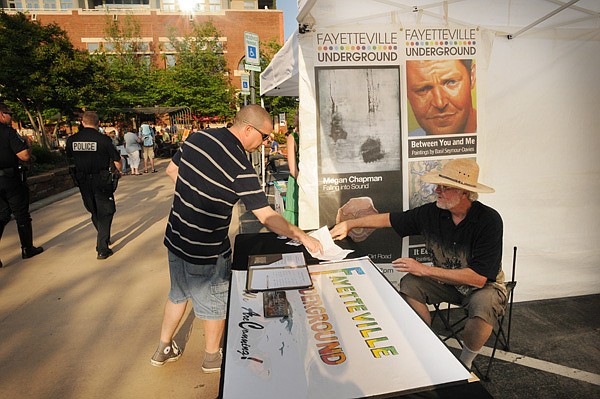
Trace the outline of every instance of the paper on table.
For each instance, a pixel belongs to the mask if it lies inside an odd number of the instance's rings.
[[[247,284],[248,291],[254,291],[296,289],[304,288],[312,286],[312,281],[310,275],[306,266],[291,266],[287,267],[280,267],[262,268],[250,267],[248,277],[250,280]]]
[[[336,244],[334,242],[330,234],[327,226],[324,226],[319,229],[309,233],[309,235],[319,240],[323,247],[323,253],[314,253],[309,251],[312,257],[322,260],[335,261],[345,259],[347,255],[354,250],[347,250],[343,249]]]

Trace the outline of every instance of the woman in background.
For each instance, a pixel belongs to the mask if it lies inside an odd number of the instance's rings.
[[[287,155],[290,174],[287,185],[285,209],[283,216],[290,224],[298,225],[298,185],[297,180],[299,169],[298,170],[299,156],[299,125],[298,112],[294,119],[294,128],[289,130],[287,134]]]
[[[129,131],[124,135],[125,147],[126,151],[128,155],[128,161],[130,165],[132,175],[140,175],[139,170],[140,157],[139,153],[141,149],[139,141],[138,135],[130,131]]]

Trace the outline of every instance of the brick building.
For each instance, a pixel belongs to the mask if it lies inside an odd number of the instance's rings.
[[[220,33],[219,41],[223,43],[224,55],[229,69],[232,73],[232,82],[236,87],[241,88],[240,75],[244,72],[243,67],[245,55],[244,42],[244,31],[257,33],[261,41],[275,40],[283,44],[283,11],[274,9],[276,1],[254,0],[0,0],[3,11],[10,13],[19,11],[27,13],[31,18],[45,24],[54,22],[66,31],[75,47],[89,52],[100,51],[111,52],[111,44],[107,37],[106,31],[109,21],[123,19],[130,14],[140,25],[139,37],[135,38],[137,52],[159,67],[167,67],[175,62],[176,54],[168,39],[174,29],[176,37],[183,37],[191,31],[192,20],[197,23],[211,21]]]

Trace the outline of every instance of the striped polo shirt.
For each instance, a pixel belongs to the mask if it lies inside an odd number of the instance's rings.
[[[215,264],[219,255],[226,257],[231,256],[231,247],[228,237],[228,231],[232,215],[233,206],[241,199],[247,210],[254,210],[268,206],[267,198],[262,190],[257,176],[240,141],[227,128],[217,128],[191,134],[171,160],[179,167],[173,202],[166,229],[164,244],[169,250],[182,259],[195,264]]]

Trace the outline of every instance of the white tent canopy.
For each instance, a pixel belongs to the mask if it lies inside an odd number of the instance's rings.
[[[510,37],[514,39],[528,31],[532,33],[561,28],[560,35],[570,34],[581,35],[583,31],[591,31],[598,30],[600,25],[600,7],[597,0],[572,0],[567,3],[557,0],[524,0],[520,1],[476,0],[448,0],[444,1],[416,0],[404,5],[402,1],[386,0],[370,0],[368,5],[362,0],[347,0],[340,2],[329,0],[299,0],[298,23],[310,30],[317,25],[321,28],[330,28],[353,24],[372,24],[409,21],[420,23],[447,23],[477,25],[496,32],[498,36]],[[261,86],[261,96],[299,96],[298,49],[298,31],[296,29],[260,76]],[[313,15],[318,15],[318,25],[315,19]]]
[[[276,55],[266,69],[260,74],[260,96],[298,96],[298,29],[288,39],[284,45]]]
[[[279,95],[274,87],[285,87],[287,95],[299,96],[302,131],[300,144],[301,228],[309,229],[320,227],[311,221],[303,223],[303,217],[312,217],[318,204],[310,194],[318,181],[316,156],[317,116],[314,69],[315,62],[314,29],[350,29],[357,25],[397,25],[399,30],[404,26],[457,24],[478,27],[492,33],[492,43],[485,74],[478,74],[478,117],[483,128],[478,138],[478,161],[481,167],[481,180],[497,189],[495,194],[482,196],[481,201],[499,211],[504,221],[504,265],[509,266],[513,246],[519,246],[516,299],[520,301],[599,293],[600,221],[600,163],[598,157],[600,153],[600,81],[597,77],[600,66],[600,2],[596,0],[565,1],[557,0],[403,0],[300,0],[298,20],[306,33],[294,36],[299,50],[288,49],[276,56],[269,68],[287,70],[276,83],[264,88],[263,95]]]

